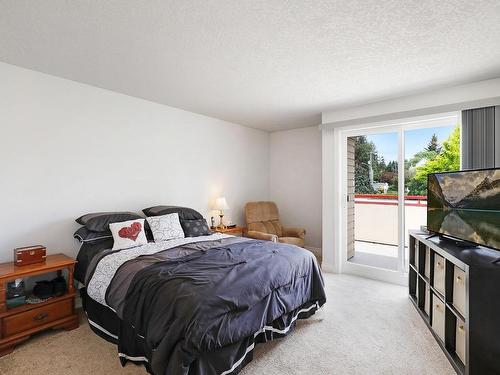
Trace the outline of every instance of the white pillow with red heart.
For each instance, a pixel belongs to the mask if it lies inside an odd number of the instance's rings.
[[[114,240],[114,244],[112,250],[118,250],[130,248],[135,247],[146,244],[148,243],[146,236],[144,226],[145,219],[137,219],[123,222],[111,223],[109,226]]]

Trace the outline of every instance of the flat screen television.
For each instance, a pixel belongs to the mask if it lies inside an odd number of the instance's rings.
[[[488,169],[428,174],[427,186],[428,193],[427,212],[427,228],[430,232],[447,236],[457,239],[500,250],[500,168]]]

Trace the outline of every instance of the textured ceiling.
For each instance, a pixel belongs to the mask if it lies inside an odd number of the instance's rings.
[[[500,0],[379,0],[295,1],[257,0],[167,1],[163,0],[49,1],[0,0],[0,60],[9,63],[199,113],[262,129],[273,130],[320,124],[320,111],[349,106],[430,89],[500,76]]]

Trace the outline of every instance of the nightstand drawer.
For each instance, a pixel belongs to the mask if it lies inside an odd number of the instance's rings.
[[[69,298],[52,304],[47,305],[4,318],[2,322],[2,327],[3,337],[6,337],[38,327],[50,322],[63,318],[72,314],[73,310],[73,299]]]

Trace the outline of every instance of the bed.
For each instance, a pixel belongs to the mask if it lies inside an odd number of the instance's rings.
[[[99,336],[117,345],[120,360],[123,366],[129,361],[143,364],[149,373],[157,375],[189,375],[236,374],[252,360],[253,350],[256,344],[285,336],[295,325],[296,320],[311,317],[326,301],[323,279],[315,258],[312,253],[296,246],[214,233],[209,235],[175,239],[158,243],[150,242],[144,245],[124,250],[112,251],[112,239],[104,238],[85,244],[79,252],[75,276],[84,286],[80,291],[85,312],[91,329]]]

